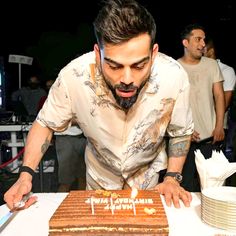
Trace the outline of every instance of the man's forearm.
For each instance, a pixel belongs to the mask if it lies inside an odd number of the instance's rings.
[[[224,91],[225,105],[225,111],[227,111],[230,104],[233,93],[233,91]]]
[[[219,83],[214,83],[213,90],[215,102],[216,118],[216,127],[223,128],[224,119],[225,109],[225,101],[223,89],[222,84],[222,83],[217,82]]]
[[[31,168],[34,170],[36,169],[41,159],[47,150],[50,144],[51,139],[53,134],[53,131],[46,127],[42,127],[37,121],[35,121],[32,126],[28,134],[26,144],[24,156],[23,161],[23,165]]]
[[[167,171],[170,172],[181,172],[189,150],[191,139],[191,135],[187,135],[189,136],[184,136],[180,137],[170,138],[169,142],[168,151],[168,157],[169,155],[168,162],[168,166]]]

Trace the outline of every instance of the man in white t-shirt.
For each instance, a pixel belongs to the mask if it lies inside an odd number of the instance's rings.
[[[204,56],[214,59],[217,61],[221,71],[224,79],[223,86],[225,98],[225,110],[224,125],[225,133],[224,150],[226,157],[231,161],[233,161],[232,145],[235,128],[235,121],[234,123],[229,115],[229,107],[231,102],[236,81],[236,77],[235,73],[234,68],[227,65],[223,63],[218,59],[217,58],[216,48],[214,43],[212,39],[208,39],[204,52]]]
[[[194,151],[199,148],[206,158],[211,158],[212,150],[220,148],[220,144],[224,139],[224,131],[223,126],[225,107],[224,103],[223,80],[222,74],[216,61],[210,58],[202,56],[205,46],[205,32],[202,26],[195,24],[190,25],[186,26],[181,35],[184,48],[184,55],[177,60],[184,68],[188,74],[190,85],[190,105],[192,110],[194,125],[194,131],[192,136],[192,140],[190,148],[183,170],[183,179],[182,186],[189,191],[195,192],[200,191],[200,184],[195,162],[195,156]],[[206,140],[211,139],[213,140],[206,141]]]
[[[228,114],[228,110],[231,100],[232,96],[236,81],[236,77],[235,73],[234,68],[227,65],[223,63],[218,59],[217,59],[215,46],[213,40],[211,39],[209,39],[206,44],[206,46],[204,52],[204,56],[211,58],[216,60],[219,66],[223,76],[224,80],[223,85],[225,100],[225,109],[224,128],[226,129],[228,128],[227,123]]]

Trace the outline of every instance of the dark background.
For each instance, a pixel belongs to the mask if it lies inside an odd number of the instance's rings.
[[[6,73],[6,96],[8,97],[12,90],[18,89],[18,64],[8,63],[8,58],[9,54],[16,54],[30,56],[34,57],[33,66],[22,65],[22,84],[24,85],[29,74],[36,73],[40,74],[43,82],[49,78],[55,78],[60,69],[72,59],[82,53],[92,50],[95,39],[93,33],[92,23],[101,5],[100,1],[94,1],[88,0],[84,2],[74,0],[73,2],[67,1],[54,2],[34,1],[29,2],[21,1],[9,1],[3,6],[1,6],[0,24],[0,55],[4,60],[4,65]],[[218,51],[218,56],[223,62],[236,68],[235,50],[236,46],[235,18],[236,12],[235,3],[231,0],[224,0],[219,3],[206,1],[176,1],[140,0],[141,3],[146,6],[155,18],[157,26],[157,40],[161,52],[165,53],[175,58],[180,57],[183,52],[182,45],[179,36],[182,29],[185,25],[196,22],[202,24],[206,29],[207,34],[212,36],[215,41]]]

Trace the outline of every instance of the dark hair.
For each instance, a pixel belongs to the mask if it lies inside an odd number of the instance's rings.
[[[118,44],[129,40],[143,33],[148,33],[151,37],[151,46],[153,46],[155,42],[156,30],[156,25],[152,15],[148,11],[147,9],[134,0],[107,0],[105,5],[101,9],[98,14],[94,22],[94,29],[98,44],[102,48],[105,43]]]
[[[205,40],[207,51],[211,49],[215,50],[214,51],[214,57],[217,58],[218,56],[218,52],[217,48],[218,48],[216,43],[214,42],[213,38],[210,37],[212,36],[210,36],[206,37],[206,40]]]
[[[204,27],[198,24],[190,24],[186,26],[181,33],[181,40],[186,39],[188,39],[191,34],[193,30],[195,30],[199,29],[204,31],[205,33],[205,31]]]
[[[206,45],[208,49],[213,48],[214,48],[215,51],[215,44],[213,40],[209,35],[206,39]]]

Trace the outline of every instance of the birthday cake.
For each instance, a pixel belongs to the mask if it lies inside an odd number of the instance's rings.
[[[169,230],[168,223],[164,208],[159,193],[154,190],[139,190],[134,198],[132,195],[131,190],[112,190],[110,191],[100,190],[92,191],[71,191],[62,202],[50,219],[49,224],[49,236],[86,235],[149,235],[168,235]]]

